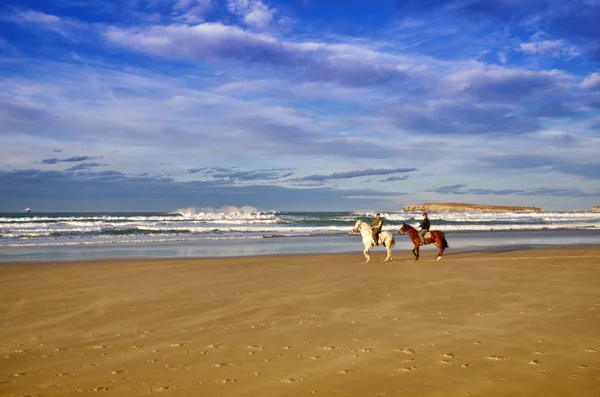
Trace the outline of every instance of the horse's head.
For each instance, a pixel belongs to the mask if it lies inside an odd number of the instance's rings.
[[[361,227],[362,220],[358,219],[360,220],[357,220],[353,229],[352,228],[352,232],[357,233],[360,229],[360,225]]]
[[[407,227],[406,223],[403,223],[402,227],[398,230],[398,234],[402,235],[403,234],[406,232],[407,228]]]

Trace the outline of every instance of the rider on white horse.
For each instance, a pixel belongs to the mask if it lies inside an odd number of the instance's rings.
[[[380,213],[377,213],[376,216],[371,225],[372,235],[372,245],[375,246],[379,245],[378,236],[379,238],[379,233],[381,232],[383,224],[383,220],[381,217]]]
[[[374,246],[373,241],[373,231],[369,224],[359,219],[356,222],[351,232],[360,233],[362,237],[362,241],[364,248],[363,253],[366,259],[366,262],[370,262],[369,250]],[[392,250],[395,244],[395,238],[390,232],[386,231],[381,231],[378,237],[382,244],[386,249],[387,253],[386,257],[384,261],[386,262],[392,260]]]

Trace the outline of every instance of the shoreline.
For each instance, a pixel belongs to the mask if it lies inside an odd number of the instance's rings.
[[[434,255],[383,263],[384,251],[373,255],[373,263],[365,264],[361,253],[295,254],[217,258],[143,259],[120,259],[48,263],[31,263],[0,266],[0,395],[80,396],[102,391],[105,396],[139,396],[168,391],[170,396],[207,395],[248,396],[363,395],[456,396],[468,394],[489,396],[524,395],[565,396],[576,390],[579,396],[594,397],[600,385],[600,277],[600,244],[585,249],[562,247],[455,252],[436,262]]]
[[[270,255],[313,253],[343,253],[362,252],[363,248],[359,235],[324,236],[267,238],[230,240],[204,240],[138,243],[125,243],[16,247],[1,247],[0,252],[0,266],[10,262],[71,261],[93,259],[113,259],[152,258],[168,259],[184,258],[236,257]],[[455,250],[485,250],[535,247],[576,246],[596,245],[600,240],[600,230],[567,230],[522,231],[462,232],[446,233],[450,247],[444,254],[448,254]],[[395,234],[396,245],[393,250],[394,257],[411,256],[412,244],[408,237]],[[434,246],[429,245],[421,248],[421,252],[426,255],[437,250]],[[381,247],[376,247],[370,251],[377,255],[385,250]]]

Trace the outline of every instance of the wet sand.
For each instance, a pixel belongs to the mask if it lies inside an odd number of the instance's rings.
[[[148,396],[160,391],[169,396],[471,396],[598,396],[600,381],[600,247],[448,253],[442,261],[435,261],[435,249],[426,247],[418,263],[410,259],[409,252],[395,251],[395,261],[383,264],[384,250],[375,250],[371,264],[365,264],[361,253],[194,259],[115,260],[86,262],[7,264],[0,266],[0,396]]]

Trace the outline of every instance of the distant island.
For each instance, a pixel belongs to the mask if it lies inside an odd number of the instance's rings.
[[[591,211],[600,211],[600,206],[595,206],[593,207],[592,207]]]
[[[420,212],[440,212],[444,211],[459,212],[473,211],[488,212],[544,212],[543,208],[528,206],[508,206],[486,205],[459,203],[422,203],[420,204],[403,206],[403,211]],[[596,208],[600,208],[600,207],[593,207]]]

